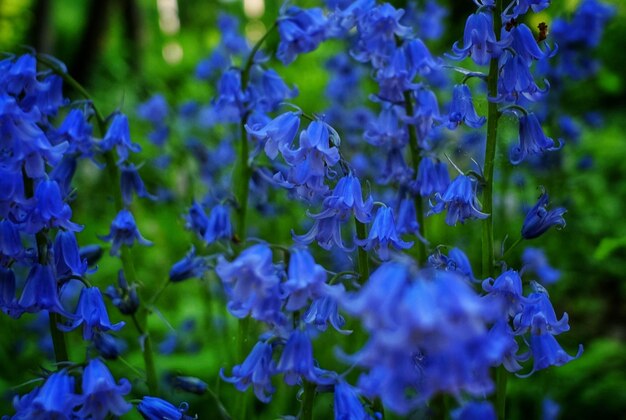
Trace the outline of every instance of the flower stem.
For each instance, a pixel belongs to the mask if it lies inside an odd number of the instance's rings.
[[[414,198],[414,203],[416,211],[416,216],[419,227],[419,235],[416,235],[417,260],[421,264],[426,263],[427,253],[425,245],[421,238],[426,238],[424,222],[424,213],[422,197],[417,193]],[[409,144],[412,166],[415,174],[417,174],[421,159],[420,150],[418,142],[416,126],[412,125],[408,125]],[[409,91],[404,91],[404,98],[405,108],[407,116],[412,116],[414,112],[412,99]]]
[[[482,221],[482,278],[493,277],[495,272],[494,267],[495,256],[494,251],[493,218],[493,188],[496,146],[497,142],[498,122],[500,114],[497,103],[489,100],[488,107],[487,138],[485,149],[484,180],[484,186],[482,198],[483,211],[491,216]],[[496,371],[496,410],[499,420],[503,420],[505,411],[507,373],[501,365]],[[487,80],[487,85],[488,96],[492,98],[497,96],[497,91],[499,72],[499,57],[493,57],[490,61],[489,74]],[[496,0],[493,12],[494,33],[499,41],[502,24],[501,14],[502,10],[502,0]]]
[[[237,213],[237,236],[238,240],[244,243],[247,235],[246,224],[248,205],[249,186],[252,170],[249,160],[249,149],[247,132],[245,126],[250,113],[246,110],[242,116],[240,127],[240,139],[239,156],[234,171],[234,177],[233,181],[235,196],[238,204]],[[268,37],[277,27],[275,22],[259,41],[255,44],[248,57],[241,74],[241,89],[244,94],[248,86],[251,68],[254,64],[254,57],[264,42]]]
[[[358,269],[359,275],[359,281],[362,285],[368,280],[370,271],[369,268],[369,260],[366,249],[365,251],[361,246],[357,246]],[[358,239],[363,240],[367,238],[366,226],[355,218],[355,222],[357,237]]]
[[[316,393],[316,385],[308,381],[304,381],[304,386],[303,384],[304,391],[302,400],[301,405],[301,409],[300,414],[298,418],[301,420],[313,420],[313,411],[314,401]]]

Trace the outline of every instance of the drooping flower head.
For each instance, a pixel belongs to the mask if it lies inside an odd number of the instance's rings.
[[[272,261],[272,251],[266,244],[258,244],[245,249],[233,262],[229,262],[221,255],[215,270],[225,286],[229,300],[227,306],[229,312],[239,319],[249,316],[255,319],[273,324],[282,322],[283,316],[280,310],[281,302],[279,285],[280,281],[277,268]]]
[[[224,380],[235,385],[236,389],[243,392],[252,384],[254,393],[259,400],[266,403],[270,402],[273,393],[275,389],[272,385],[271,380],[274,363],[272,359],[272,346],[264,341],[259,341],[255,345],[249,355],[241,365],[236,365],[232,371],[232,377],[227,377],[224,373],[223,369],[220,370],[220,377]]]
[[[91,418],[95,420],[104,420],[108,415],[121,416],[132,409],[132,404],[124,400],[123,396],[127,395],[131,390],[131,384],[127,379],[123,378],[116,384],[114,379],[111,373],[105,364],[100,360],[96,358],[89,361],[84,370],[82,381],[82,386],[84,402],[77,415],[83,418]]]
[[[562,146],[562,141],[558,144],[551,138],[547,137],[544,133],[537,117],[534,113],[529,113],[519,118],[519,145],[512,148],[510,155],[510,160],[512,164],[516,165],[522,162],[528,156],[541,154],[545,151],[552,151],[559,150]]]
[[[298,54],[306,53],[315,50],[322,41],[326,38],[327,24],[327,19],[320,8],[304,9],[294,6],[282,7],[280,15],[277,20],[280,39],[277,52],[277,57],[283,64],[287,65],[294,61]]]
[[[111,255],[118,255],[122,245],[131,246],[137,241],[141,245],[149,246],[153,244],[144,238],[139,232],[134,218],[131,212],[126,209],[121,209],[111,224],[110,233],[100,239],[113,242],[110,251]]]
[[[115,324],[111,324],[100,290],[96,287],[86,287],[82,289],[76,310],[76,318],[68,325],[58,326],[65,331],[70,331],[83,324],[83,338],[86,340],[91,340],[96,332],[118,331],[126,324],[122,321]]]
[[[555,226],[562,228],[566,225],[563,215],[566,211],[564,207],[559,207],[553,210],[548,210],[547,207],[549,198],[547,193],[543,191],[534,207],[528,212],[524,221],[521,232],[522,236],[526,239],[533,239],[538,237],[547,231],[550,227]]]
[[[435,193],[435,205],[431,204],[431,209],[429,214],[437,214],[447,210],[446,221],[447,225],[454,226],[458,222],[464,223],[469,218],[473,218],[484,219],[490,216],[488,214],[481,212],[481,206],[476,196],[477,182],[467,175],[459,175],[448,187],[443,194]]]

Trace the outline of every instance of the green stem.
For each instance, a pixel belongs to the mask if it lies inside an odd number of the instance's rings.
[[[482,271],[483,277],[493,277],[494,271],[494,250],[493,227],[493,184],[498,125],[499,113],[497,103],[489,101],[488,106],[487,137],[485,150],[484,179],[484,186],[482,198],[483,211],[490,215],[482,223]],[[497,57],[491,58],[489,73],[487,80],[488,86],[488,97],[497,97],[497,88],[499,68],[499,61]],[[502,4],[501,0],[497,0],[494,12],[493,11],[494,30],[498,38],[501,30],[501,10]]]
[[[308,381],[304,381],[304,391],[302,400],[301,405],[301,409],[299,417],[300,420],[313,420],[313,413],[314,401],[316,393],[316,385]]]
[[[57,314],[49,311],[49,323],[56,363],[60,366],[65,362],[69,361],[69,358],[67,348],[66,337],[64,333],[58,329],[57,325],[61,320],[60,316]]]
[[[237,239],[243,243],[247,237],[246,222],[248,206],[249,185],[252,172],[249,160],[249,149],[247,132],[245,126],[250,113],[245,112],[242,118],[240,126],[240,134],[239,157],[235,167],[233,181],[238,208],[237,209]],[[254,46],[247,59],[241,74],[241,89],[244,93],[248,86],[251,68],[254,64],[254,57],[262,45],[272,32],[278,27],[275,22]]]
[[[484,212],[491,216],[483,220],[482,229],[482,273],[484,278],[494,276],[495,270],[494,263],[495,259],[494,250],[493,219],[493,191],[495,158],[499,115],[498,107],[495,102],[489,101],[488,108],[487,137],[485,151],[484,178],[484,186],[482,199]],[[505,410],[507,372],[501,365],[496,371],[496,409],[499,420],[504,420]],[[499,73],[499,57],[493,57],[490,62],[489,73],[487,80],[488,97],[496,97]],[[502,0],[496,0],[493,15],[494,32],[499,41],[502,25],[501,15],[502,9]]]
[[[417,131],[416,127],[413,125],[408,125],[409,144],[412,166],[415,174],[417,174],[421,160],[420,150],[418,142]],[[414,203],[416,211],[416,216],[419,227],[419,234],[422,238],[426,238],[424,212],[422,197],[417,193],[414,198]],[[417,234],[415,240],[417,252],[417,259],[420,264],[422,264],[426,262],[427,255],[426,246]],[[414,112],[413,104],[410,92],[405,91],[404,96],[405,108],[407,116],[412,116]]]
[[[147,327],[147,316],[148,314],[146,310],[141,310],[141,320],[137,318],[137,314],[132,314],[132,319],[136,329],[143,340],[142,350],[146,375],[146,381],[149,393],[154,396],[158,395],[158,384],[151,340]]]
[[[358,263],[359,281],[362,285],[368,280],[370,271],[369,268],[369,260],[367,252],[361,247],[359,246],[357,247],[358,251]],[[363,240],[367,238],[366,226],[355,218],[355,222],[357,237],[358,239]]]
[[[505,251],[502,257],[503,260],[507,259],[506,258],[513,249],[522,242],[524,238],[522,237],[520,237]]]

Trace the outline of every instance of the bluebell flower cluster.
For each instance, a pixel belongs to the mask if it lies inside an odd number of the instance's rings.
[[[176,112],[159,94],[140,105],[136,115],[153,126],[148,138],[163,153],[154,164],[164,169],[178,158],[163,146],[175,126],[198,166],[200,182],[189,187],[191,205],[185,216],[186,227],[201,241],[170,268],[168,282],[181,283],[215,269],[229,314],[261,322],[263,330],[246,358],[220,377],[241,392],[251,387],[258,400],[268,404],[276,390],[276,377],[304,392],[333,392],[335,418],[379,418],[378,402],[397,414],[409,415],[438,394],[452,394],[459,405],[451,418],[495,418],[493,406],[481,399],[493,392],[492,368],[501,366],[522,376],[578,359],[562,348],[555,337],[569,330],[567,313],[559,319],[544,287],[532,281],[527,295],[521,278],[531,275],[547,286],[560,276],[538,249],[526,248],[522,270],[505,269],[496,277],[490,265],[479,279],[469,259],[475,256],[456,247],[431,244],[424,217],[445,212],[446,225],[493,217],[483,211],[477,194],[492,195],[487,165],[468,145],[481,143],[480,129],[485,125],[471,78],[489,82],[489,119],[510,111],[519,122],[519,142],[508,155],[513,166],[531,162],[563,144],[547,136],[540,124],[551,119],[538,102],[546,97],[551,83],[535,81],[537,76],[553,77],[550,64],[557,52],[543,25],[537,37],[523,15],[547,9],[551,0],[514,0],[497,17],[494,0],[475,0],[477,10],[467,18],[462,41],[455,43],[448,59],[473,61],[472,67],[490,65],[490,75],[450,65],[432,54],[425,40],[439,38],[446,11],[433,0],[410,2],[405,10],[371,0],[329,0],[326,9],[284,5],[273,27],[279,35],[275,57],[286,65],[330,39],[350,51],[333,56],[326,64],[332,75],[326,91],[332,105],[323,113],[311,115],[290,103],[299,92],[268,66],[272,58],[259,48],[268,36],[252,49],[239,33],[239,21],[224,14],[217,18],[222,40],[212,54],[195,68],[198,79],[215,85],[211,103],[187,102]],[[0,310],[12,317],[48,311],[57,329],[68,332],[82,326],[82,338],[105,359],[117,359],[126,346],[113,335],[125,322],[112,323],[100,290],[86,279],[104,251],[99,247],[80,248],[72,204],[77,195],[71,184],[80,159],[89,159],[114,174],[116,216],[106,237],[112,256],[123,256],[117,284],[105,290],[113,306],[136,322],[143,351],[148,351],[149,332],[143,329],[138,289],[125,247],[152,244],[141,235],[131,208],[135,196],[152,199],[132,155],[142,150],[132,139],[129,118],[118,110],[104,120],[90,103],[71,104],[62,95],[62,77],[38,69],[34,54],[0,60]],[[103,360],[88,357],[84,365],[62,364],[38,388],[14,400],[15,418],[102,418],[122,416],[133,406],[124,399],[132,389],[128,379],[115,380]],[[277,192],[308,207],[306,225],[292,227],[292,245],[268,244],[244,229],[248,208],[265,218],[279,213],[285,203],[269,201]],[[566,47],[579,43],[594,47],[612,11],[592,0],[585,0],[570,23],[557,23],[554,33]],[[360,321],[368,340],[359,348],[355,337],[351,355],[335,352],[349,366],[344,373],[328,370],[315,359],[315,339],[322,334],[350,334]],[[553,226],[565,227],[564,208],[549,210],[545,191],[523,221],[522,239],[536,239]],[[188,419],[186,403],[178,407],[163,399],[145,395],[136,407],[144,418]],[[198,343],[184,338],[196,325],[192,319],[168,334],[158,348],[163,353],[199,351]],[[198,378],[175,374],[167,380],[173,388],[201,395],[209,386]],[[472,161],[478,169],[451,178],[445,156],[451,148],[464,165]],[[566,138],[578,137],[576,126],[565,115],[560,124]],[[331,253],[328,260],[319,259],[315,244]],[[96,118],[103,138],[94,139],[92,121]],[[477,135],[469,142],[460,131],[467,126]],[[594,66],[585,62],[570,67],[583,73]],[[464,76],[453,82],[446,72],[452,68]],[[590,38],[581,40],[581,26],[590,25]],[[212,149],[200,138],[221,138]],[[52,124],[58,114],[65,117],[58,127]],[[242,327],[242,345],[251,339]],[[497,213],[489,196],[489,212]],[[67,310],[76,299],[75,312]]]
[[[490,305],[484,303],[463,278],[450,271],[431,270],[417,271],[409,262],[390,262],[382,265],[375,271],[361,290],[344,296],[340,302],[347,312],[359,318],[370,335],[368,343],[356,354],[350,357],[351,362],[368,369],[358,380],[358,388],[368,397],[380,397],[387,406],[398,413],[406,413],[438,392],[447,392],[457,395],[461,392],[480,395],[491,390],[493,385],[489,377],[489,367],[494,365],[503,350],[500,337],[490,336],[488,322],[493,321],[496,314]]]
[[[81,384],[82,394],[76,394],[75,378],[66,370],[61,370],[52,374],[47,378],[42,386],[36,388],[26,395],[15,397],[13,403],[16,413],[10,418],[14,419],[53,418],[65,419],[76,418],[90,418],[102,420],[111,415],[120,416],[131,410],[132,406],[129,402],[125,401],[124,396],[130,392],[131,384],[127,379],[122,379],[116,384],[112,375],[104,363],[98,359],[91,359],[83,370]]]

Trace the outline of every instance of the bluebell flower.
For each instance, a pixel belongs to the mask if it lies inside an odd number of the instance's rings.
[[[34,390],[29,394],[21,398],[17,397],[14,401],[16,412],[12,419],[18,420],[37,419],[50,419],[69,420],[75,418],[76,413],[76,409],[83,401],[83,397],[75,394],[75,379],[65,370],[61,370],[50,375],[42,386]]]
[[[320,384],[329,384],[334,381],[322,370],[316,367],[313,357],[313,347],[308,333],[299,329],[294,329],[286,343],[279,360],[275,368],[275,373],[283,373],[285,383],[291,386],[298,384],[300,380],[307,380],[313,383]]]
[[[227,377],[224,373],[223,369],[220,370],[220,377],[224,380],[235,385],[236,389],[242,392],[252,385],[256,396],[259,400],[265,403],[269,403],[275,390],[271,383],[272,373],[274,369],[274,363],[272,359],[272,346],[264,341],[259,341],[255,345],[243,363],[234,367],[232,371],[232,377]]]
[[[334,386],[334,415],[336,420],[373,420],[374,418],[364,408],[359,398],[359,394],[357,390],[346,382],[340,379]]]
[[[200,379],[196,377],[186,376],[174,376],[169,379],[169,381],[174,388],[178,389],[198,395],[202,395],[205,394],[208,388],[208,384]]]
[[[208,80],[213,78],[224,71],[232,64],[229,55],[224,51],[218,48],[215,48],[208,57],[199,61],[195,68],[195,77],[201,80]]]
[[[323,217],[316,217],[309,231],[301,235],[296,235],[292,230],[292,236],[295,243],[302,245],[308,245],[314,241],[321,247],[326,250],[330,250],[334,245],[343,250],[348,249],[343,242],[341,229],[348,218],[337,213],[328,214]]]
[[[206,232],[208,224],[208,218],[206,214],[202,205],[194,201],[188,212],[185,216],[186,224],[186,228],[191,230],[196,233],[199,237],[203,237]]]
[[[495,279],[490,278],[486,279],[482,282],[482,288],[488,293],[487,300],[502,308],[502,313],[508,314],[508,316],[514,316],[522,310],[523,306],[527,301],[522,292],[522,282],[518,272],[514,270],[507,270],[501,274]]]
[[[68,197],[72,197],[72,187],[71,182],[77,168],[77,156],[66,154],[58,165],[57,164],[49,174],[50,178],[58,183],[60,187],[62,195]]]
[[[392,183],[394,184],[405,185],[409,183],[414,174],[412,168],[406,163],[404,149],[399,147],[393,147],[387,150],[384,166],[377,181],[379,184],[384,185]]]
[[[140,104],[137,109],[137,114],[140,119],[147,121],[156,126],[162,125],[169,115],[168,105],[164,96],[160,94],[155,94],[148,100]]]
[[[245,127],[248,133],[253,137],[265,142],[264,147],[265,152],[270,159],[275,159],[279,152],[291,145],[299,128],[300,122],[300,113],[291,111],[280,115],[264,126],[260,127],[254,127],[249,124]]]
[[[240,121],[242,116],[246,109],[245,105],[249,99],[249,90],[242,92],[241,75],[240,70],[230,69],[222,73],[221,77],[218,82],[217,91],[217,95],[213,102],[213,110],[218,113],[218,117],[224,122],[233,122]]]
[[[54,240],[53,251],[57,277],[82,276],[87,272],[87,260],[82,259],[79,253],[79,247],[74,233],[69,231],[63,231],[59,230]]]
[[[405,146],[408,141],[408,133],[406,125],[400,122],[399,117],[396,112],[395,107],[388,105],[383,107],[377,118],[373,121],[369,122],[363,135],[367,142],[376,146],[393,147],[397,148]]]
[[[505,348],[500,338],[489,334],[487,326],[497,315],[497,311],[476,294],[468,282],[453,272],[430,269],[419,271],[408,260],[382,264],[358,292],[344,296],[340,301],[345,310],[361,319],[363,326],[370,334],[370,340],[358,353],[350,358],[351,362],[368,369],[367,373],[361,376],[358,383],[360,390],[369,398],[379,396],[385,405],[403,415],[437,392],[459,393],[466,392],[475,395],[482,395],[493,388],[489,373],[490,367],[501,358]]]
[[[24,178],[21,169],[17,168],[13,169],[0,166],[0,214],[7,215],[13,212],[15,207],[15,203],[22,203],[25,201]]]
[[[82,406],[76,414],[82,418],[91,418],[95,420],[103,420],[110,415],[117,416],[121,416],[132,409],[132,404],[124,400],[123,396],[131,392],[131,384],[127,379],[122,378],[117,385],[111,373],[104,363],[98,359],[91,359],[84,370],[82,380],[82,388],[84,401]]]
[[[451,420],[496,420],[497,418],[495,410],[491,403],[486,401],[479,402],[469,402],[451,412]]]
[[[559,207],[553,210],[548,210],[547,207],[549,198],[547,193],[543,191],[534,207],[526,215],[521,232],[523,238],[528,239],[533,239],[538,237],[547,231],[550,227],[555,226],[562,228],[566,226],[566,223],[562,215],[567,211],[564,207]]]
[[[329,17],[329,33],[333,36],[340,36],[346,33],[355,26],[357,22],[376,6],[375,0],[358,0],[354,1],[330,0],[325,3],[332,13]]]
[[[21,296],[19,300],[19,304],[23,311],[30,313],[35,313],[44,310],[58,313],[74,320],[74,316],[65,311],[59,299],[58,286],[51,265],[34,264],[30,270]]]
[[[36,185],[34,195],[34,201],[25,226],[24,228],[27,233],[35,233],[44,228],[60,227],[73,232],[82,230],[82,226],[78,225],[70,220],[72,216],[72,210],[62,197],[59,185],[56,181],[49,179],[43,179]]]
[[[540,49],[539,45],[532,32],[525,24],[522,23],[515,26],[509,31],[503,30],[503,38],[510,37],[510,46],[515,52],[521,58],[530,66],[533,60],[541,60],[552,57],[556,53],[556,49],[553,50],[548,47],[545,52]]]
[[[557,316],[547,293],[544,288],[533,282],[535,291],[529,294],[526,302],[521,312],[517,313],[513,320],[513,325],[515,329],[515,334],[520,335],[530,331],[533,334],[550,334],[557,335],[570,330],[567,313],[564,313],[561,319],[557,321]],[[535,320],[537,316],[540,321]]]
[[[125,351],[127,347],[126,343],[123,339],[117,338],[110,334],[106,333],[96,332],[93,337],[92,342],[95,348],[102,357],[108,360],[115,360]]]
[[[186,403],[182,404],[180,408],[177,408],[167,401],[156,397],[148,396],[144,396],[141,401],[137,406],[137,409],[145,420],[167,419],[168,420],[181,420],[186,419],[189,417],[184,414],[188,407]]]
[[[349,334],[353,331],[341,329],[345,324],[345,318],[338,313],[338,304],[336,298],[330,295],[326,295],[313,301],[309,307],[302,316],[302,321],[306,323],[314,326],[321,331],[326,331],[327,327],[329,323],[336,331],[342,334]]]
[[[381,260],[388,260],[390,257],[389,249],[390,245],[397,249],[409,249],[413,244],[413,242],[406,242],[399,238],[396,228],[396,224],[392,208],[388,207],[380,207],[377,212],[371,227],[367,238],[362,240],[355,239],[355,242],[366,250],[375,249],[378,256]]]
[[[121,176],[120,177],[120,185],[123,201],[126,206],[129,206],[132,202],[133,192],[139,197],[146,198],[152,200],[156,200],[156,197],[148,192],[145,187],[144,183],[138,172],[138,167],[131,163],[129,164],[124,164],[120,165]]]
[[[223,205],[219,204],[214,206],[209,215],[207,222],[206,229],[203,236],[204,241],[208,244],[210,244],[218,240],[223,239],[230,240],[233,235],[231,222],[228,208]]]
[[[454,54],[448,56],[456,60],[461,60],[469,56],[477,65],[487,65],[491,59],[499,57],[502,50],[506,45],[506,42],[501,41],[497,41],[493,27],[493,17],[491,11],[482,10],[469,16],[466,22],[463,38],[463,47],[460,47],[458,41],[454,43],[453,48]]]
[[[419,235],[419,224],[417,220],[417,214],[414,200],[409,198],[400,199],[397,210],[396,230],[398,234],[410,234]]]
[[[334,102],[341,104],[351,103],[359,95],[358,91],[359,83],[362,78],[362,69],[354,65],[349,55],[345,53],[338,53],[326,61],[325,68],[330,72],[330,79],[325,91],[326,96]]]
[[[326,272],[322,266],[316,263],[313,257],[307,249],[295,248],[291,248],[287,275],[287,279],[281,286],[282,291],[287,301],[285,307],[286,310],[295,311],[303,308],[307,303],[309,298],[314,299],[322,295],[327,276]]]
[[[284,102],[297,96],[299,90],[295,87],[289,88],[276,71],[271,69],[263,71],[259,81],[255,84],[259,87],[259,96],[257,100],[257,109],[271,112],[275,110]]]
[[[88,121],[89,112],[76,108],[72,108],[68,113],[58,129],[56,129],[52,135],[56,144],[65,141],[68,143],[67,154],[77,154],[83,157],[93,158],[95,143],[92,135],[93,131],[93,127]]]
[[[357,30],[358,36],[357,43],[351,51],[353,57],[362,62],[370,62],[375,69],[379,69],[386,65],[393,52],[397,49],[396,44],[396,37],[400,39],[408,38],[412,32],[411,28],[401,24],[400,20],[404,14],[404,10],[394,8],[390,3],[384,3],[375,7],[370,6],[357,22]]]
[[[500,357],[494,360],[493,366],[498,366],[502,365],[508,372],[516,372],[522,369],[522,367],[519,362],[526,362],[531,356],[529,352],[518,354],[519,346],[515,338],[515,334],[510,325],[508,313],[507,316],[503,317],[496,321],[490,330],[489,335],[493,337],[493,341],[498,342],[503,351],[500,353]]]
[[[353,213],[356,218],[362,223],[367,223],[371,221],[372,216],[371,212],[373,207],[373,200],[370,195],[365,201],[363,198],[360,180],[349,173],[338,181],[332,193],[324,199],[323,203],[324,211],[316,215],[312,215],[313,218],[322,217],[323,214],[335,212],[340,213]]]
[[[371,213],[373,206],[373,200],[371,196],[364,201],[362,195],[362,191],[359,179],[351,174],[348,174],[337,182],[332,193],[325,198],[323,202],[323,210],[319,213],[309,215],[314,219],[314,223],[308,232],[302,235],[295,235],[292,231],[292,235],[296,243],[307,245],[316,240],[320,246],[326,249],[330,249],[334,244],[342,249],[346,249],[343,243],[341,232],[341,227],[346,220],[353,215],[363,223],[368,223],[371,219]]]
[[[444,22],[445,18],[448,14],[448,8],[440,4],[435,0],[427,0],[424,4],[412,3],[406,4],[407,12],[402,21],[416,29],[418,37],[426,40],[433,39],[439,39],[447,28]]]
[[[528,156],[541,154],[545,151],[550,151],[559,150],[562,146],[561,142],[557,145],[552,138],[547,137],[542,130],[541,124],[534,113],[529,113],[519,118],[519,146],[516,146],[511,149],[510,158],[511,163],[515,165],[519,164]]]
[[[118,331],[126,324],[122,321],[111,325],[101,292],[98,287],[84,287],[81,292],[79,300],[77,305],[74,319],[69,323],[65,325],[59,325],[60,329],[67,332],[73,330],[83,323],[83,339],[87,340],[91,340],[96,332]]]
[[[469,218],[475,218],[484,219],[491,216],[480,211],[481,206],[476,196],[477,183],[470,177],[463,175],[459,175],[448,187],[443,194],[435,193],[435,204],[431,204],[431,209],[428,214],[437,214],[447,210],[446,221],[447,225],[454,226],[458,222],[464,223]]]
[[[546,256],[542,250],[537,248],[527,247],[522,254],[522,260],[525,270],[536,274],[541,283],[547,285],[552,284],[559,280],[561,275],[560,271],[550,266]]]
[[[522,57],[507,51],[500,57],[500,74],[498,80],[497,96],[489,99],[496,102],[517,102],[524,99],[534,102],[543,99],[549,90],[550,86],[548,81],[544,80],[545,87],[542,90],[536,83],[530,70],[528,62]]]
[[[113,304],[122,314],[129,315],[135,314],[139,306],[139,298],[136,289],[136,284],[128,285],[122,269],[118,271],[118,288],[112,285],[108,286],[105,295],[110,298]]]
[[[118,164],[124,162],[128,159],[130,151],[136,153],[141,151],[141,147],[137,144],[132,142],[130,135],[130,131],[127,116],[121,113],[116,113],[112,118],[108,129],[103,139],[99,144],[100,149],[103,151],[109,151],[115,148],[119,157]]]
[[[229,262],[220,255],[215,271],[224,284],[228,298],[227,310],[237,318],[249,316],[260,321],[271,323],[281,323],[283,319],[279,286],[280,282],[277,269],[272,262],[272,251],[266,244],[258,244],[245,249],[234,261]]]
[[[454,247],[449,251],[447,256],[443,255],[438,248],[435,253],[428,257],[429,263],[438,269],[456,272],[464,276],[468,281],[476,282],[470,262],[466,254],[461,249]]]
[[[480,128],[486,122],[486,118],[478,116],[474,107],[471,93],[468,86],[464,84],[458,84],[454,86],[452,102],[451,101],[448,119],[449,120],[447,125],[449,129],[454,129],[463,123],[472,128]]]
[[[195,247],[192,246],[191,250],[188,253],[183,259],[175,263],[172,267],[169,274],[169,280],[172,282],[180,282],[195,277],[202,277],[208,267],[206,259],[202,257],[197,257],[195,253]]]
[[[421,39],[417,38],[406,41],[403,47],[406,51],[406,55],[408,60],[410,70],[412,75],[411,81],[415,75],[426,76],[439,69],[441,65],[440,59],[435,59],[432,55],[428,48]]]
[[[435,193],[444,194],[444,193],[450,184],[450,179],[447,166],[444,162],[438,161],[436,162],[428,156],[421,159],[418,170],[414,188],[422,197],[428,197]]]
[[[340,159],[339,151],[335,144],[338,144],[338,135],[335,130],[326,123],[322,121],[317,120],[310,123],[306,130],[301,131],[299,142],[299,147],[295,149],[286,148],[281,151],[285,160],[291,167],[288,177],[288,181],[296,185],[303,186],[314,191],[325,192],[327,187],[324,184],[327,169],[338,163]]]
[[[18,226],[8,219],[0,220],[0,255],[15,258],[19,256],[24,251]]]
[[[16,297],[16,280],[14,272],[11,269],[0,266],[0,308],[4,313],[13,318],[16,319],[20,317],[24,311],[21,306],[20,306]]]
[[[578,353],[574,356],[569,356],[559,344],[553,334],[547,333],[531,333],[529,346],[533,359],[533,368],[527,375],[517,375],[523,377],[529,376],[536,371],[544,369],[553,366],[561,366],[580,357],[583,351],[583,346],[579,344]],[[541,315],[537,315],[533,322],[538,332],[547,328],[545,319]]]
[[[325,40],[328,23],[321,8],[304,9],[294,6],[286,6],[281,9],[279,17],[277,18],[278,30],[280,38],[276,56],[283,64],[287,65],[294,61],[297,55],[315,50],[321,42]]]
[[[144,238],[139,232],[136,225],[135,220],[131,212],[125,209],[121,209],[111,224],[110,231],[108,235],[100,237],[103,241],[112,242],[110,253],[112,255],[119,255],[119,251],[122,245],[131,246],[137,241],[141,245],[149,246],[153,244]]]

